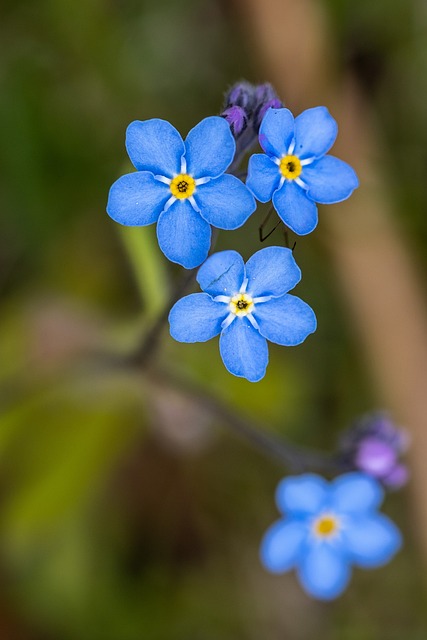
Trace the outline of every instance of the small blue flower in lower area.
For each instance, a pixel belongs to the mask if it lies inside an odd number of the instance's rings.
[[[211,116],[203,120],[191,130],[184,142],[178,131],[169,122],[159,119],[132,122],[127,129],[126,145],[129,156],[137,171],[120,177],[111,187],[107,205],[107,212],[116,222],[131,226],[144,226],[157,222],[157,235],[160,248],[168,259],[187,268],[193,268],[201,264],[207,257],[211,241],[211,225],[222,229],[231,230],[240,227],[255,210],[256,204],[252,195],[243,183],[233,175],[224,173],[234,159],[236,145],[228,123],[220,116]]]
[[[377,510],[383,500],[383,491],[379,483],[371,477],[358,472],[352,472],[339,477],[330,483],[313,473],[283,479],[277,487],[276,496],[277,506],[285,517],[272,525],[265,535],[261,545],[261,561],[268,570],[275,573],[296,569],[299,580],[307,593],[319,599],[330,600],[339,596],[347,586],[351,576],[351,565],[367,568],[378,567],[388,562],[401,546],[401,534],[392,521]]]
[[[288,109],[269,109],[266,113],[259,130],[259,142],[266,154],[254,154],[249,160],[247,185],[259,201],[266,202],[272,199],[273,205],[282,220],[291,230],[300,235],[308,234],[316,227],[318,220],[317,203],[326,204],[336,203],[347,199],[358,185],[358,179],[353,169],[346,163],[332,155],[325,155],[332,146],[337,136],[337,124],[325,107],[316,107],[305,111],[295,118]]]
[[[256,252],[245,265],[241,256],[235,251],[225,251],[214,254],[200,268],[196,279],[205,293],[191,294],[179,300],[171,310],[169,317],[171,335],[178,341],[190,343],[206,341],[220,334],[220,351],[223,362],[230,373],[255,383],[264,377],[268,361],[267,340],[281,345],[290,346],[302,343],[316,328],[316,318],[312,309],[299,298],[286,293],[300,281],[301,273],[290,250],[282,247],[269,247]]]

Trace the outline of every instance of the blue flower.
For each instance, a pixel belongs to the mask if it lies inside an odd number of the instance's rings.
[[[259,201],[266,202],[272,199],[273,205],[283,222],[297,234],[304,235],[313,231],[317,224],[318,216],[316,203],[331,204],[347,199],[358,185],[358,179],[353,169],[346,163],[333,156],[325,155],[332,146],[337,136],[337,124],[325,107],[316,107],[303,112],[296,119],[287,108],[268,110],[261,124],[259,135],[259,142],[266,154],[254,154],[249,160],[247,185]]]
[[[282,345],[291,346],[299,344],[316,329],[316,320],[313,310],[304,302],[297,297],[286,293],[300,281],[301,273],[290,250],[282,247],[269,247],[256,252],[245,265],[241,256],[235,251],[225,251],[214,254],[203,264],[198,273],[197,280],[205,293],[192,294],[181,299],[175,304],[169,315],[170,333],[177,341],[190,343],[206,341],[220,334],[220,353],[224,364],[230,373],[255,383],[264,377],[268,361],[267,340]]]
[[[349,581],[352,564],[365,568],[374,568],[387,563],[401,546],[401,534],[392,521],[376,511],[383,499],[383,491],[379,483],[371,477],[359,472],[353,472],[340,476],[330,483],[319,476],[311,474],[285,478],[279,483],[276,493],[276,501],[279,509],[286,517],[273,524],[264,536],[261,546],[261,560],[265,567],[272,572],[279,573],[296,568],[299,579],[303,587],[310,595],[323,600],[332,600],[343,592]]]
[[[159,246],[168,259],[189,269],[200,265],[207,257],[211,241],[211,226],[229,230],[239,228],[255,210],[256,204],[252,195],[243,183],[234,176],[224,173],[233,160],[235,152],[235,142],[228,123],[218,115],[204,119],[190,131],[185,141],[171,124],[161,119],[132,122],[127,129],[126,146],[129,156],[137,171],[120,177],[111,187],[106,211],[116,222],[131,226],[144,226],[157,222],[157,233]]]

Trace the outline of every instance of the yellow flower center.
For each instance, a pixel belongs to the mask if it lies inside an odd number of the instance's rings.
[[[319,537],[329,537],[334,535],[337,531],[339,527],[339,523],[338,519],[334,516],[329,514],[324,514],[315,520],[313,526],[314,533]]]
[[[240,316],[244,316],[248,315],[251,311],[254,305],[252,297],[247,294],[243,293],[238,293],[231,298],[230,303],[230,309],[235,315]]]
[[[280,161],[280,172],[284,178],[292,180],[298,178],[302,171],[302,167],[300,159],[294,155],[287,155],[282,157]]]
[[[195,181],[192,177],[187,174],[180,174],[173,178],[170,184],[170,188],[172,195],[178,199],[184,199],[190,197],[194,193],[196,186]]]

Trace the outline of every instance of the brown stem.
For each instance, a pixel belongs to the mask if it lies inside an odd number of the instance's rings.
[[[128,359],[129,363],[144,367],[149,363],[156,352],[158,348],[163,329],[167,322],[170,310],[175,302],[183,295],[193,280],[198,268],[184,272],[181,278],[174,289],[168,303],[149,329],[145,335],[142,341],[131,354]]]
[[[331,474],[346,470],[346,466],[339,457],[333,455],[296,445],[282,437],[279,438],[266,431],[265,426],[246,416],[240,411],[231,408],[202,389],[187,382],[162,369],[156,368],[151,368],[149,373],[150,377],[150,382],[154,382],[161,386],[171,388],[186,396],[212,416],[217,418],[230,429],[233,433],[249,442],[253,447],[285,465],[288,470],[297,473],[314,470],[320,471]]]

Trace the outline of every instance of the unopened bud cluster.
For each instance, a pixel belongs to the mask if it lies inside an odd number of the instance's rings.
[[[349,465],[378,479],[386,486],[391,489],[398,489],[406,483],[408,476],[408,471],[406,466],[400,462],[399,458],[407,448],[407,435],[402,429],[398,429],[387,415],[383,413],[375,413],[363,417],[354,423],[343,435],[340,445],[340,451],[344,459]]]
[[[254,139],[257,136],[262,120],[268,108],[272,107],[276,109],[283,107],[283,103],[278,97],[271,84],[267,83],[257,85],[253,85],[247,82],[241,82],[232,86],[226,95],[224,109],[220,116],[225,118],[229,124],[234,137],[237,139],[247,130]]]

